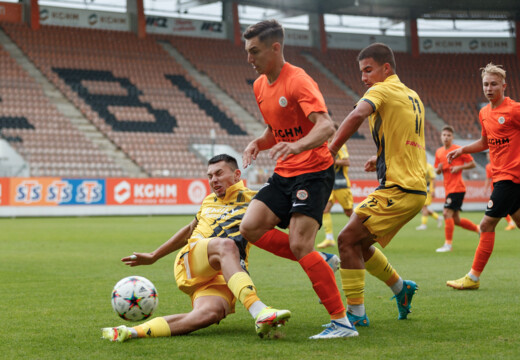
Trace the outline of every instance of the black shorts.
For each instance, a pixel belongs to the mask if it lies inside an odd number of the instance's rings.
[[[460,192],[462,193],[452,193],[448,194],[445,200],[444,207],[445,208],[450,209],[454,211],[460,211],[462,207],[463,201],[465,196],[465,192]]]
[[[283,177],[275,173],[270,177],[268,181],[259,191],[254,198],[266,204],[273,213],[281,220],[278,226],[285,229],[289,224],[292,213],[300,213],[315,219],[321,228],[323,212],[327,203],[333,187],[335,175],[333,165],[327,169],[322,171],[312,173],[308,173],[292,177]]]
[[[490,197],[486,210],[485,215],[495,218],[501,218],[507,216],[508,214],[513,215],[520,207],[520,185],[509,180],[502,180],[504,181],[499,181],[493,184],[493,191]]]

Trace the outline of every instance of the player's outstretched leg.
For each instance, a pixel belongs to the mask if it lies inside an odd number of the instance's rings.
[[[416,283],[410,280],[403,280],[403,287],[400,293],[394,296],[396,300],[398,311],[399,312],[398,319],[400,320],[407,319],[408,314],[411,312],[411,305],[412,299],[418,289],[418,287]]]
[[[291,312],[288,310],[280,310],[269,307],[266,307],[258,314],[255,320],[255,324],[256,332],[260,338],[270,337],[272,331],[285,324],[291,316]]]
[[[126,341],[131,338],[131,333],[129,328],[124,325],[120,325],[122,326],[115,327],[111,327],[103,328],[102,331],[102,339],[111,340],[109,341],[116,342],[122,342]]]

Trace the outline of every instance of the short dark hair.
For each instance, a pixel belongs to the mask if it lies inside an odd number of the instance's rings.
[[[444,127],[443,125],[442,131],[448,131],[452,133],[453,135],[454,131],[453,127],[449,125],[445,125]]]
[[[364,59],[370,58],[374,59],[374,61],[380,65],[387,63],[389,63],[393,70],[396,71],[396,64],[394,54],[391,48],[385,44],[381,43],[373,43],[362,50],[358,55],[357,60],[358,62]]]
[[[220,154],[214,156],[208,160],[208,166],[222,161],[226,162],[232,169],[233,170],[239,169],[238,165],[237,160],[233,157],[227,154]]]
[[[267,42],[271,43],[275,42],[279,42],[283,47],[284,37],[284,30],[281,24],[277,20],[271,19],[273,20],[265,20],[249,26],[243,33],[243,37],[248,40],[258,36],[259,40],[263,43]]]

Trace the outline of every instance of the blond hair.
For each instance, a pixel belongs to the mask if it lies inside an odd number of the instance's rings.
[[[482,71],[481,75],[482,79],[485,75],[490,74],[499,76],[504,82],[506,78],[506,72],[502,67],[502,65],[494,65],[493,63],[489,63],[484,67],[480,69]]]

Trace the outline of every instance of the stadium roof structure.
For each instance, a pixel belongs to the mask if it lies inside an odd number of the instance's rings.
[[[281,10],[280,16],[294,16],[312,13],[381,17],[393,19],[421,18],[428,19],[461,20],[520,20],[520,0],[501,0],[497,1],[481,0],[352,0],[231,0],[241,5],[275,9]],[[177,4],[186,9],[216,2],[215,0],[178,0]]]

